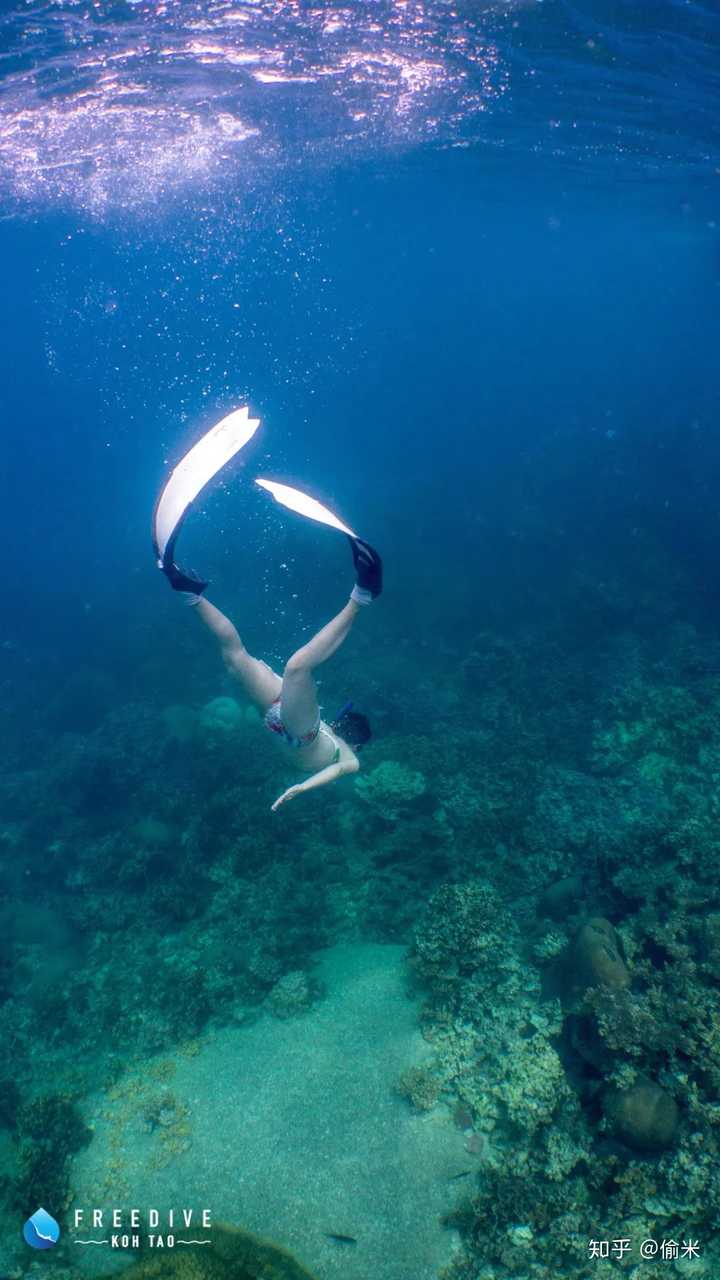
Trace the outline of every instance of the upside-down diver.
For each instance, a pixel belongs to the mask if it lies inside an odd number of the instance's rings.
[[[356,583],[346,604],[318,633],[289,658],[280,676],[268,664],[248,653],[234,624],[203,595],[207,583],[181,570],[174,562],[161,566],[172,587],[183,594],[196,615],[216,638],[227,670],[239,683],[249,699],[263,715],[265,726],[286,749],[299,769],[311,776],[287,788],[273,803],[272,810],[303,793],[328,784],[359,769],[358,752],[371,736],[370,726],[365,716],[351,709],[343,711],[337,720],[327,724],[321,717],[314,674],[315,669],[331,657],[347,637],[359,612],[376,598],[382,590],[382,561],[377,552],[367,543],[353,535],[350,539],[356,573]]]
[[[331,512],[307,494],[283,484],[260,478],[255,482],[285,507],[342,532],[350,540],[357,581],[344,608],[288,660],[281,677],[262,660],[249,655],[233,623],[203,595],[208,583],[176,565],[174,551],[181,525],[202,488],[252,439],[261,422],[250,416],[246,405],[219,420],[181,459],[160,492],[153,514],[153,542],[158,565],[175,591],[179,592],[217,640],[225,665],[263,716],[265,726],[286,749],[298,768],[311,776],[285,790],[272,805],[273,811],[299,794],[325,785],[359,769],[358,752],[371,736],[368,720],[348,704],[332,723],[322,721],[313,671],[333,655],[348,635],[359,612],[381,594],[382,586],[382,561],[377,552]]]

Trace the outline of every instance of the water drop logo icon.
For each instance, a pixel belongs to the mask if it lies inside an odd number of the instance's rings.
[[[55,1219],[41,1207],[25,1222],[23,1229],[23,1237],[30,1246],[36,1249],[48,1249],[54,1247],[60,1237],[60,1228]]]

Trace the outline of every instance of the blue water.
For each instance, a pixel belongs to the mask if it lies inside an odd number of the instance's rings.
[[[420,947],[441,885],[489,882],[519,931],[516,959],[563,1012],[549,1039],[580,1109],[521,1136],[502,1111],[507,1145],[462,1231],[468,1256],[509,1277],[525,1264],[489,1236],[517,1196],[510,1152],[526,1141],[534,1186],[555,1188],[547,1135],[575,1133],[584,1157],[566,1173],[583,1241],[605,1216],[610,1237],[654,1195],[671,1209],[645,1230],[700,1234],[709,1250],[718,1224],[709,1174],[688,1185],[693,1130],[703,1133],[708,1163],[719,1154],[712,1119],[720,1076],[712,1011],[717,994],[714,786],[720,749],[717,562],[720,248],[720,14],[709,3],[525,0],[324,4],[171,0],[8,2],[0,15],[0,248],[3,273],[0,682],[1,1040],[20,1095],[0,1113],[7,1221],[21,1223],[39,1205],[61,1218],[86,1097],[132,1058],[167,1050],[225,1020],[235,1000],[259,1008],[281,975],[310,967],[319,948],[355,937]],[[239,696],[211,645],[156,571],[149,538],[152,506],[170,465],[223,414],[246,402],[263,422],[255,441],[196,505],[179,539],[178,558],[211,578],[209,596],[235,620],[248,647],[277,667],[342,605],[353,579],[345,541],[284,514],[249,484],[260,473],[310,490],[383,552],[386,590],[321,676],[320,703],[336,709],[350,697],[374,725],[362,776],[389,761],[424,777],[417,803],[361,791],[348,779],[269,818],[271,800],[293,779],[247,720],[230,739],[201,716],[216,696]],[[564,988],[563,961],[531,950],[555,918],[570,958],[589,915],[610,920],[632,973],[629,997],[596,977],[601,999],[630,1000],[626,1024],[654,1009],[658,1034],[597,1053],[577,1050],[610,1016]],[[626,1065],[664,1089],[680,1110],[679,1132],[648,1156],[601,1102]],[[35,1122],[26,1108],[58,1092],[77,1109],[53,1166],[19,1171]],[[532,1222],[540,1268],[561,1248],[546,1224],[561,1212],[551,1194]],[[483,1026],[482,977],[454,997],[453,1016]],[[543,916],[543,893],[572,875],[585,882],[557,918]],[[565,1224],[561,1274],[580,1280],[587,1260]],[[675,1006],[690,982],[703,1029],[686,1025]],[[461,1069],[443,1104],[477,1107]],[[338,885],[361,905],[346,922],[328,905]],[[431,1019],[444,1026],[435,973],[425,972]],[[622,1201],[614,1171],[629,1166],[637,1188]],[[228,877],[251,887],[222,907]],[[177,952],[158,960],[155,938],[175,939]]]

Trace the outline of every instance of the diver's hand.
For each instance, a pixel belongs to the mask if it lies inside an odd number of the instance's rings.
[[[303,789],[302,784],[295,784],[287,789],[284,793],[281,794],[271,807],[271,811],[275,812],[282,804],[300,794]]]

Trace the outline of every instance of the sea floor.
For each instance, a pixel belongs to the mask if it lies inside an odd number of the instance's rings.
[[[265,1011],[254,1022],[212,1030],[171,1058],[157,1059],[132,1070],[112,1088],[89,1099],[85,1111],[95,1139],[75,1160],[71,1178],[75,1206],[158,1208],[210,1208],[213,1219],[241,1226],[288,1248],[320,1280],[434,1280],[451,1259],[458,1237],[440,1222],[460,1197],[464,1180],[454,1180],[468,1164],[462,1136],[444,1107],[427,1114],[415,1112],[396,1089],[401,1073],[431,1055],[418,1029],[418,1003],[408,997],[404,947],[351,943],[322,952],[316,976],[326,992],[307,1012],[282,1020]],[[79,1265],[95,1274],[129,1264],[130,1256],[96,1246],[78,1247]]]

